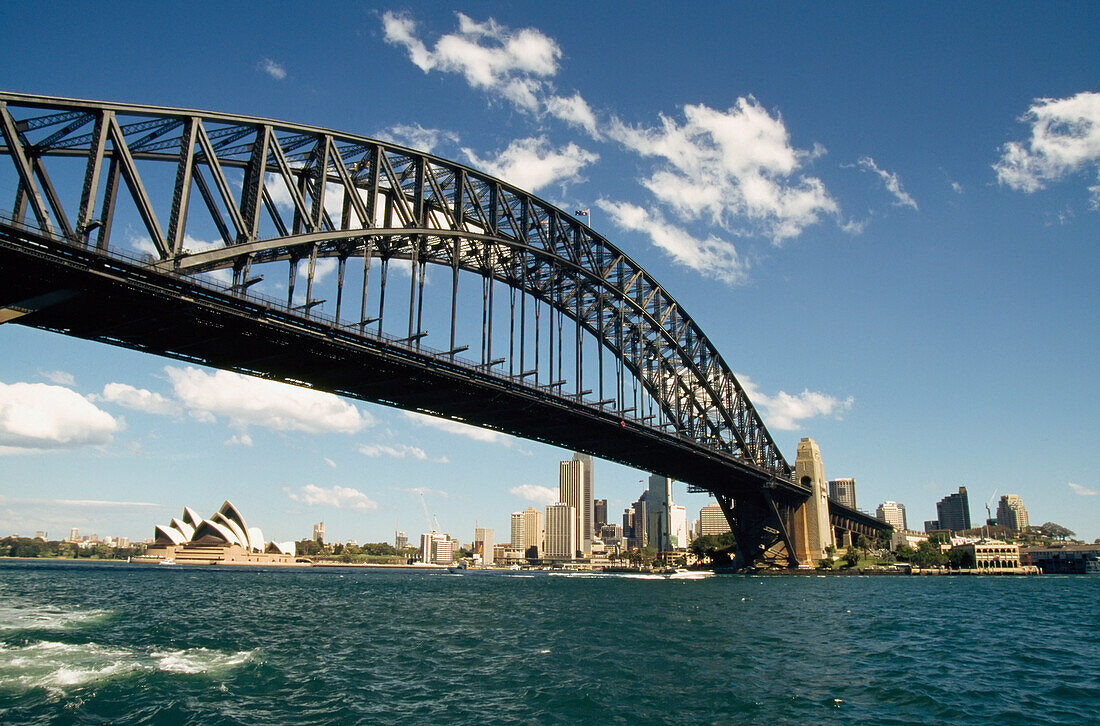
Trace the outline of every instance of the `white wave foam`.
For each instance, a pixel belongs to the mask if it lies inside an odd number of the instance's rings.
[[[69,630],[100,622],[111,615],[111,611],[95,609],[68,609],[55,606],[23,603],[12,599],[0,605],[0,632],[31,630]]]
[[[43,641],[21,646],[7,646],[0,644],[0,691],[24,691],[39,687],[58,693],[136,673],[157,671],[174,674],[209,674],[222,673],[246,662],[254,657],[254,651],[224,652],[202,648],[178,650],[142,650],[88,643],[78,644]]]

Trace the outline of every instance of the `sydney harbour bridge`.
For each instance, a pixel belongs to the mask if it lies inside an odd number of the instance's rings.
[[[729,367],[693,319],[650,274],[601,235],[548,202],[461,164],[382,141],[310,126],[211,112],[0,93],[0,189],[14,189],[14,205],[0,214],[0,323],[12,322],[428,414],[574,450],[680,480],[717,498],[736,536],[740,563],[796,566],[813,560],[808,510],[816,482],[795,475]],[[835,530],[870,534],[883,528],[874,518],[829,500],[827,518]]]

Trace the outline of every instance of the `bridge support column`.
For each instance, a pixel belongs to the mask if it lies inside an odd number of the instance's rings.
[[[790,534],[790,523],[793,511],[791,507],[781,502],[777,502],[768,489],[763,489],[759,496],[736,498],[716,493],[716,498],[734,534],[737,544],[737,551],[734,564],[739,569],[760,565],[796,568],[799,564],[794,555],[794,547]]]
[[[795,543],[795,556],[801,565],[814,565],[825,556],[826,547],[834,544],[833,533],[829,514],[827,488],[819,448],[811,438],[803,438],[798,445],[795,468],[796,480],[806,487],[810,489],[810,497],[794,512],[792,526]]]

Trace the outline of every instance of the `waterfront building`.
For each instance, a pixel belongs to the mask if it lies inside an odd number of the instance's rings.
[[[971,519],[967,491],[964,486],[960,486],[957,493],[949,495],[937,503],[937,529],[953,531],[971,530]]]
[[[1017,568],[1021,567],[1020,552],[1020,545],[1007,543],[995,540],[987,540],[973,543],[958,545],[959,549],[969,554],[972,568],[981,570]]]
[[[842,478],[828,481],[828,498],[853,509],[856,509],[855,478]]]
[[[565,502],[559,502],[546,507],[545,531],[546,535],[545,550],[545,557],[552,559],[571,560],[577,556],[577,528],[578,520],[575,507]]]
[[[607,516],[607,499],[596,499],[593,506],[594,512],[594,528],[597,533],[601,531],[603,526],[608,523]]]
[[[905,509],[904,505],[891,501],[885,501],[877,507],[876,514],[877,519],[892,526],[895,531],[906,530],[907,528]]]
[[[929,539],[929,534],[905,529],[896,529],[892,532],[891,546],[891,550],[896,552],[899,547],[906,546],[917,548],[920,543]]]
[[[323,520],[321,522],[313,525],[313,540],[319,542],[323,543],[325,534],[325,525]]]
[[[1085,574],[1100,575],[1100,544],[1086,544],[1084,545],[1059,545],[1028,547],[1023,549],[1022,558],[1026,563],[1036,565],[1043,574]]]
[[[1023,532],[1027,530],[1029,525],[1027,511],[1019,495],[1003,495],[1000,500],[997,511],[997,524],[1008,529],[1018,532]]]
[[[648,545],[659,552],[672,550],[671,511],[672,502],[671,479],[655,474],[651,474],[649,480],[647,519]]]
[[[511,545],[523,551],[528,557],[536,558],[540,556],[540,551],[543,547],[543,530],[542,513],[533,507],[529,507],[521,512],[514,512],[511,516]]]
[[[475,534],[473,546],[473,553],[480,556],[482,560],[482,564],[487,566],[494,564],[494,530],[485,528],[475,528]]]
[[[577,535],[578,541],[576,549],[587,554],[591,553],[593,533],[592,466],[592,457],[575,452],[573,460],[560,462],[559,496],[561,501],[575,507],[577,519]]]
[[[669,550],[685,550],[690,542],[686,514],[686,506],[671,504],[668,508],[669,526]]]
[[[716,502],[705,506],[700,509],[699,520],[699,534],[702,536],[726,534],[731,531],[729,524],[721,507]]]
[[[428,564],[450,565],[454,560],[455,543],[448,535],[433,532],[421,534],[420,554],[419,561]]]
[[[193,509],[185,506],[182,518],[172,518],[170,525],[156,525],[153,540],[142,559],[152,561],[170,560],[182,564],[290,564],[294,563],[295,547],[293,542],[265,542],[261,528],[248,526],[240,512],[230,501],[226,500],[215,514],[206,519],[199,517]],[[97,542],[89,540],[88,546],[94,546]]]
[[[601,529],[600,538],[606,547],[621,547],[623,544],[624,535],[622,527],[617,524],[604,524]]]

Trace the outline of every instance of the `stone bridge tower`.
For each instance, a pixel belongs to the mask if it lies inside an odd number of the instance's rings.
[[[802,438],[798,445],[795,465],[796,481],[810,488],[811,494],[804,504],[794,512],[792,525],[795,555],[801,565],[814,565],[825,556],[826,547],[834,544],[829,512],[827,486],[820,453],[818,446],[812,438]]]

